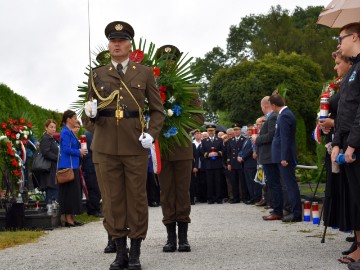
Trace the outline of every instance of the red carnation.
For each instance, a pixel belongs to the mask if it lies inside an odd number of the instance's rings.
[[[26,121],[24,118],[21,118],[19,119],[20,123],[24,124]]]
[[[160,92],[166,92],[166,90],[167,90],[165,86],[160,86],[159,89]]]
[[[15,140],[16,138],[16,134],[12,133],[11,135],[11,139]]]
[[[24,130],[24,126],[20,125],[19,128],[20,130]]]
[[[166,95],[164,91],[163,93],[161,90],[160,95],[161,99],[163,103],[164,103],[166,99]]]
[[[17,133],[17,131],[18,133],[20,129],[19,126],[15,126],[14,124],[13,129],[13,131]]]
[[[13,170],[13,172],[15,176],[19,176],[21,173],[21,171],[19,170]]]
[[[30,122],[27,123],[28,128],[32,128],[32,123]]]
[[[2,122],[1,126],[4,130],[7,126],[8,125],[4,122]]]
[[[8,123],[11,124],[15,123],[14,122],[14,120],[10,119],[8,119]]]
[[[15,157],[15,153],[11,150],[8,149],[7,154],[8,154],[13,157],[14,155]]]
[[[19,165],[16,159],[12,159],[11,161],[13,166],[15,167],[19,167],[17,166]]]
[[[11,134],[11,130],[7,129],[6,131],[5,129],[5,135],[9,137]]]
[[[25,146],[28,142],[28,140],[24,138],[22,138],[22,142]]]
[[[160,69],[158,67],[154,67],[152,68],[155,79],[156,78],[160,76]]]

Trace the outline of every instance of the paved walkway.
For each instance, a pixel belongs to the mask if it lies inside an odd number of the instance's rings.
[[[189,227],[189,239],[192,249],[191,253],[162,253],[162,247],[166,238],[165,228],[161,222],[162,215],[160,208],[149,208],[150,219],[148,235],[142,246],[141,262],[144,270],[168,270],[193,269],[197,270],[228,269],[244,269],[248,270],[257,269],[275,270],[304,269],[329,270],[348,269],[345,265],[338,263],[336,259],[340,256],[340,251],[347,249],[349,245],[344,239],[348,235],[332,229],[328,230],[328,236],[325,243],[321,244],[319,238],[324,228],[305,222],[290,224],[285,224],[280,221],[263,222],[261,216],[267,213],[263,208],[241,204],[232,205],[228,204],[216,205],[198,204],[192,207],[192,222]],[[94,222],[81,227],[71,228],[60,228],[49,232],[36,243],[28,244],[0,251],[0,269],[14,270],[31,269],[41,270],[46,269],[107,269],[114,258],[114,254],[104,254],[103,249],[106,243],[107,236],[100,222]]]

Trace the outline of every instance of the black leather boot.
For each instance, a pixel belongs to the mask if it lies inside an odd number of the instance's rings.
[[[178,251],[181,252],[190,252],[191,250],[191,248],[188,242],[187,237],[188,227],[188,223],[184,222],[178,222],[178,234],[179,244]]]
[[[163,252],[174,252],[176,249],[177,248],[176,223],[174,222],[175,223],[168,224],[166,225],[167,233],[167,241],[163,248]]]
[[[116,247],[115,243],[112,239],[112,238],[108,233],[108,241],[107,245],[104,250],[104,253],[116,253]]]
[[[127,249],[127,238],[125,237],[121,237],[123,238],[118,238],[114,240],[114,241],[116,245],[116,257],[114,261],[110,266],[110,270],[123,270],[123,269],[128,267],[128,263],[129,259]]]
[[[141,270],[141,266],[139,258],[140,256],[141,243],[142,239],[131,239],[131,244],[130,248],[129,257],[128,270]]]

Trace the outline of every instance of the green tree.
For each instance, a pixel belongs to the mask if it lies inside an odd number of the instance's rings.
[[[211,81],[209,91],[209,105],[216,111],[225,111],[232,122],[239,122],[243,124],[252,123],[262,114],[260,106],[260,100],[267,95],[271,95],[280,85],[284,90],[286,87],[286,100],[287,104],[295,113],[303,118],[305,123],[311,123],[306,126],[306,133],[308,134],[307,145],[311,143],[310,134],[314,127],[314,119],[318,106],[318,99],[321,89],[323,78],[320,67],[308,57],[294,53],[288,54],[281,52],[279,55],[267,54],[263,59],[254,61],[245,61],[235,66],[226,69],[222,69],[217,72]]]

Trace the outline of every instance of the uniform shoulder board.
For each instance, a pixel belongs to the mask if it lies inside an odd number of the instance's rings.
[[[92,69],[93,71],[101,67],[106,66],[104,65],[98,65],[100,66],[92,67]]]

